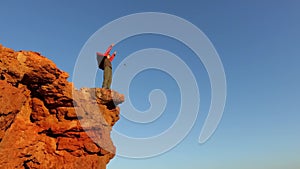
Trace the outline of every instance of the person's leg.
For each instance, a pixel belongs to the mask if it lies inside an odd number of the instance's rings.
[[[108,89],[110,89],[112,81],[112,68],[109,68],[108,70],[108,74],[107,85]]]
[[[111,69],[107,66],[105,66],[104,69],[103,75],[103,79],[102,88],[109,88],[108,84],[109,76],[109,69]]]

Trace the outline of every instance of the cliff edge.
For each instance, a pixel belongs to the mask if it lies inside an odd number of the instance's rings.
[[[0,168],[9,168],[31,169],[36,168],[47,169],[51,168],[56,169],[105,169],[107,164],[114,156],[116,149],[111,140],[110,135],[112,127],[119,118],[120,109],[116,106],[124,101],[124,96],[114,91],[100,88],[85,88],[78,90],[73,87],[73,84],[67,81],[68,74],[57,68],[55,64],[50,60],[36,52],[28,51],[15,51],[0,45]]]

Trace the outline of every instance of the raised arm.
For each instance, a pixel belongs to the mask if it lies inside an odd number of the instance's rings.
[[[110,52],[112,48],[114,45],[115,44],[111,44],[108,48],[104,54],[104,56],[107,56]]]
[[[115,57],[117,52],[114,52],[110,58],[108,59],[112,62],[114,58]]]

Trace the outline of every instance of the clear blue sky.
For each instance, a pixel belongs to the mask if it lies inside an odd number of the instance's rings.
[[[41,53],[55,62],[59,68],[69,73],[71,77],[77,56],[85,43],[92,34],[107,23],[122,16],[139,12],[162,12],[176,15],[189,21],[194,24],[204,32],[213,43],[222,60],[226,75],[228,93],[225,110],[221,123],[212,137],[204,144],[199,144],[197,140],[208,110],[210,101],[210,87],[208,76],[202,64],[187,47],[175,40],[160,36],[150,35],[132,37],[116,45],[115,49],[118,50],[118,55],[113,64],[114,68],[129,54],[140,49],[152,47],[169,50],[178,55],[188,64],[193,72],[200,72],[195,75],[198,83],[201,94],[200,114],[193,129],[183,141],[170,151],[156,157],[145,159],[131,159],[120,157],[114,158],[107,167],[111,169],[163,169],[167,168],[180,169],[254,169],[300,169],[300,143],[300,75],[300,9],[300,2],[295,0],[261,0],[243,1],[239,0],[217,1],[160,1],[156,0],[148,1],[62,1],[20,1],[13,0],[2,2],[0,8],[1,25],[0,30],[0,43],[16,50],[33,50]],[[173,79],[166,74],[152,69],[139,74],[132,82],[130,90],[133,104],[140,110],[144,110],[149,107],[148,98],[149,91],[156,88],[164,90],[166,95],[169,99],[164,115],[154,123],[144,125],[131,123],[123,117],[114,128],[128,135],[141,137],[155,135],[168,127],[175,118],[179,108],[178,92],[171,90],[177,87]],[[102,79],[99,71],[96,85],[100,86]]]

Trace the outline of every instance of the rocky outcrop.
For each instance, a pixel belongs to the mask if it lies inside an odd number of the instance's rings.
[[[26,51],[22,51],[16,52],[0,45],[0,168],[17,168],[68,169],[86,168],[91,169],[102,169],[106,168],[106,164],[113,158],[116,150],[111,140],[110,135],[112,127],[119,118],[119,107],[116,106],[124,101],[124,96],[114,91],[100,88],[85,88],[78,90],[74,89],[73,84],[67,81],[68,74],[58,69],[53,62],[36,52]]]

